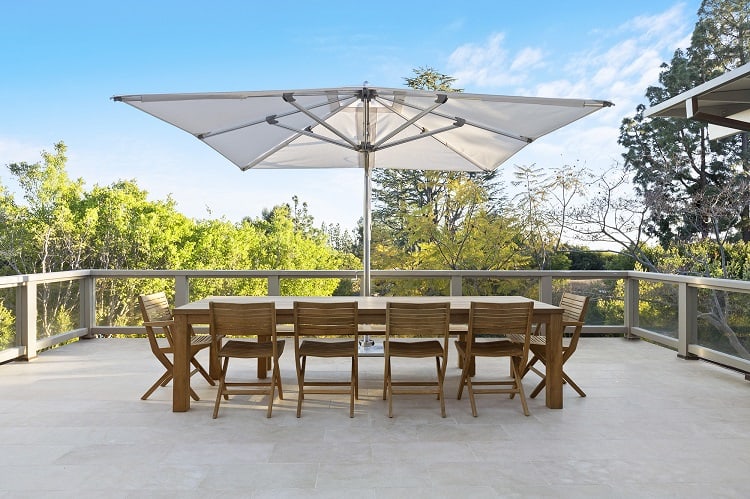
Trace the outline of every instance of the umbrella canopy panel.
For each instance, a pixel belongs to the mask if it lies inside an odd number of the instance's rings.
[[[187,131],[213,148],[243,170],[254,168],[365,168],[365,153],[369,153],[369,168],[382,168],[461,171],[491,171],[532,141],[610,104],[606,101],[520,97],[366,87],[348,88],[255,92],[125,95],[115,98]]]

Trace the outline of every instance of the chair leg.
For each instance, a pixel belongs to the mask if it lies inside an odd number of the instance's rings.
[[[354,418],[354,410],[355,398],[357,395],[357,367],[356,356],[352,356],[352,362],[350,384],[349,390],[350,392],[350,418]]]
[[[535,372],[539,373],[539,371],[535,369],[533,369],[533,367],[539,360],[539,359],[535,354],[529,362],[528,362],[523,371],[521,375],[522,379],[532,368]]]
[[[541,391],[546,385],[546,377],[543,377],[542,379],[532,392],[530,396],[530,398],[535,398]]]
[[[387,359],[387,370],[388,374],[387,383],[387,389],[388,411],[388,417],[391,418],[393,417],[392,404],[393,395],[392,388],[393,381],[392,380],[391,361],[390,356]]]
[[[463,363],[463,367],[458,389],[457,398],[459,400],[461,400],[463,392],[464,387],[467,383],[469,376],[470,366],[471,362],[464,359]]]
[[[190,395],[193,400],[197,401],[201,400],[200,399],[196,392],[191,388],[190,389]]]
[[[277,381],[278,369],[275,362],[272,369],[272,378],[270,384],[270,389],[268,405],[267,410],[267,418],[271,418],[272,412],[273,403],[275,396],[275,389],[277,385]]]
[[[192,358],[191,361],[190,361],[197,370],[206,380],[211,386],[215,386],[215,381],[211,378],[209,374],[195,358]]]
[[[296,359],[296,363],[298,384],[298,389],[297,408],[296,417],[299,418],[301,417],[301,413],[302,401],[304,397],[304,372],[306,361],[306,357],[299,357],[299,355]]]
[[[278,358],[275,358],[273,364],[273,369],[275,373],[279,399],[283,401],[283,393],[281,381],[280,371],[278,363]]]
[[[477,417],[477,411],[476,407],[474,391],[473,390],[472,381],[471,377],[467,377],[466,380],[467,386],[472,412],[473,417]]]
[[[220,375],[219,384],[213,415],[213,419],[217,418],[221,400],[226,388],[225,385],[226,373],[227,371],[229,358],[225,357]],[[226,397],[228,400],[228,395]]]
[[[563,371],[562,376],[564,381],[568,381],[566,382],[582,397],[586,397],[586,395],[580,387]]]
[[[359,401],[358,385],[359,387],[358,365],[358,357],[354,356],[353,359],[354,379],[354,383],[355,399]]]
[[[436,357],[437,364],[438,386],[438,399],[440,400],[441,410],[441,417],[446,418],[445,399],[443,389],[444,378],[445,364],[446,359],[444,358],[441,366],[441,357]]]
[[[166,371],[146,392],[142,395],[141,400],[146,400],[157,388],[166,384],[171,380],[173,376],[171,371]]]
[[[438,378],[438,385],[440,385],[440,357],[435,356],[435,364],[437,368]],[[437,398],[438,396],[438,400],[440,400],[440,391],[438,391]]]
[[[522,378],[520,375],[520,368],[517,363],[513,362],[512,367],[514,371],[514,376],[516,387],[518,390],[520,399],[521,399],[523,410],[525,417],[530,415],[527,404],[523,386],[522,382]]]
[[[387,392],[388,382],[390,378],[390,358],[386,357],[384,361],[384,369],[383,388],[382,399],[387,401]]]

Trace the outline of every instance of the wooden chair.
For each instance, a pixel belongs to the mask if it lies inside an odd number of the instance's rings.
[[[275,306],[273,302],[251,303],[235,303],[213,301],[209,303],[209,322],[211,334],[216,342],[218,359],[223,359],[219,382],[219,387],[212,417],[217,418],[222,397],[227,401],[230,395],[268,395],[268,401],[266,417],[271,418],[276,387],[278,388],[279,398],[283,400],[283,394],[278,363],[284,349],[285,341],[277,339]],[[230,358],[263,359],[272,365],[272,375],[270,379],[254,381],[227,381],[227,372]],[[227,336],[255,336],[256,340],[248,339],[231,339],[227,340]]]
[[[564,292],[559,306],[564,308],[562,323],[564,330],[574,329],[570,338],[565,338],[562,348],[562,366],[571,357],[577,347],[589,304],[589,297]],[[546,366],[546,337],[539,334],[541,325],[537,325],[537,329],[531,339],[530,350],[533,355],[522,373],[523,377],[530,371],[537,373],[542,379],[532,392],[530,398],[536,397],[546,385],[546,374],[534,367],[538,361]],[[563,370],[562,377],[564,382],[570,385],[581,397],[586,397],[585,393]]]
[[[393,418],[392,405],[393,394],[435,394],[440,402],[441,416],[446,417],[445,407],[444,386],[448,347],[450,316],[450,304],[446,302],[421,304],[398,302],[388,302],[386,310],[386,334],[384,344],[385,370],[384,379],[383,399],[388,401],[388,416]],[[436,360],[437,376],[435,380],[393,380],[391,359],[395,357],[408,358],[429,358],[433,356]],[[394,340],[400,336],[415,337],[420,339]]]
[[[302,402],[306,394],[324,394],[341,393],[350,395],[350,417],[354,417],[354,402],[358,395],[358,306],[356,302],[315,302],[295,301],[293,307],[294,319],[295,362],[299,389],[297,408],[297,418],[301,416]],[[315,380],[306,379],[307,357],[333,358],[338,357],[351,358],[351,375],[349,381]],[[340,337],[335,339],[310,339],[313,337]],[[344,389],[325,387],[347,387]]]
[[[168,301],[164,292],[139,295],[138,300],[151,350],[154,355],[165,368],[165,372],[143,395],[140,399],[145,400],[160,386],[165,386],[173,379],[173,363],[168,356],[174,354],[172,331],[174,322]],[[191,376],[199,371],[210,385],[214,386],[215,382],[197,360],[195,356],[199,351],[210,347],[212,338],[208,335],[192,335],[190,343],[190,363],[196,368],[191,372]],[[160,345],[157,336],[157,330],[166,337],[167,345]],[[196,401],[200,398],[191,387],[190,392],[191,397]]]
[[[471,302],[469,324],[467,335],[464,341],[459,340],[455,342],[459,354],[463,356],[463,368],[457,398],[461,400],[464,387],[467,387],[473,416],[477,416],[475,394],[508,394],[513,398],[517,393],[521,399],[524,415],[529,416],[528,408],[522,383],[522,370],[527,364],[533,314],[533,302],[528,301],[504,303],[491,303]],[[473,381],[476,364],[476,357],[509,357],[511,361],[511,379]],[[524,338],[524,343],[518,343],[497,338],[497,336],[516,334]],[[488,388],[474,388],[479,386],[488,386]]]

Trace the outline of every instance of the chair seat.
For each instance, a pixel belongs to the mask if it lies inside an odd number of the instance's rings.
[[[210,335],[193,335],[195,336],[191,336],[191,346],[197,346],[210,345],[212,341],[212,339]]]
[[[546,336],[530,336],[530,349],[536,354],[540,351],[543,355],[546,351]],[[515,343],[523,343],[523,335],[513,334],[508,336],[511,341]],[[563,338],[562,351],[565,352],[570,346],[571,342],[571,338]]]
[[[253,358],[272,357],[273,353],[273,346],[271,342],[260,342],[236,340],[231,340],[223,344],[218,354],[219,357]],[[284,340],[277,340],[277,349],[279,357],[283,353],[285,342]]]
[[[503,340],[481,341],[475,342],[472,346],[472,355],[478,356],[491,357],[510,356],[523,355],[523,343],[518,343],[502,339]],[[466,351],[466,341],[455,341],[456,346],[462,354]]]
[[[443,345],[437,340],[415,341],[400,341],[390,340],[389,345],[389,351],[391,356],[396,357],[402,357],[417,358],[438,356],[443,355]]]
[[[349,341],[322,341],[305,339],[301,343],[299,349],[299,356],[329,357],[352,357],[356,355],[357,349],[357,341],[353,340]]]

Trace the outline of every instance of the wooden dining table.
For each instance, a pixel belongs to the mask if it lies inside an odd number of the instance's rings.
[[[434,302],[449,302],[451,309],[450,321],[452,325],[468,325],[470,305],[472,301],[501,303],[515,301],[532,301],[534,305],[534,322],[546,325],[547,345],[546,362],[546,404],[548,408],[563,409],[562,384],[562,317],[563,309],[557,306],[519,296],[458,296],[369,297],[360,296],[344,297],[245,296],[212,296],[174,308],[174,332],[173,412],[184,412],[190,409],[190,375],[189,338],[194,324],[209,324],[209,301],[226,301],[242,303],[271,301],[275,303],[277,320],[278,325],[293,325],[293,305],[295,301],[357,301],[359,322],[364,326],[371,325],[384,325],[386,317],[386,304],[390,301],[421,303]]]

